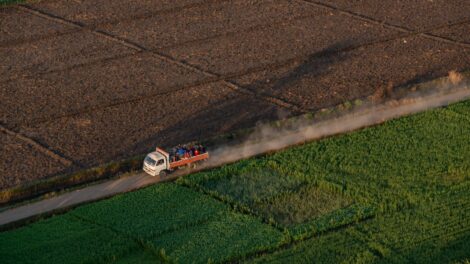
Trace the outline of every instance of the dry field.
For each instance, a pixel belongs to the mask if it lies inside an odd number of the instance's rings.
[[[391,81],[398,87],[445,75],[451,70],[461,71],[470,68],[470,2],[466,0],[367,1],[323,0],[270,0],[248,1],[181,0],[135,1],[90,0],[72,1],[47,0],[34,3],[0,8],[0,161],[0,189],[146,152],[156,144],[167,146],[252,126],[257,123],[335,105],[342,102],[370,96],[380,86]]]

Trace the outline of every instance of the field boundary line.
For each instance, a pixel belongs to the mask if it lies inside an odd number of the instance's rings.
[[[88,31],[96,35],[99,35],[110,40],[117,42],[129,48],[139,51],[143,51],[144,49],[138,45],[130,42],[129,41],[125,41],[117,37],[111,36],[108,34],[92,29],[88,27],[82,23],[73,21],[67,19],[50,13],[45,12],[24,4],[20,4],[14,7],[18,9],[48,20],[80,29],[85,30],[83,31]]]
[[[413,33],[419,36],[437,41],[443,42],[456,45],[465,48],[470,48],[470,43],[463,42],[443,37],[428,33],[426,33],[430,31],[428,29],[423,31],[417,31],[401,26],[392,24],[384,21],[378,20],[368,16],[351,11],[347,10],[328,4],[316,1],[310,0],[296,0],[307,4],[313,6],[335,11],[346,16],[374,24],[389,28],[405,33]],[[467,17],[466,20],[461,21],[456,24],[460,24],[468,22],[469,20]]]
[[[202,6],[209,4],[216,4],[225,2],[229,2],[231,0],[207,0],[205,1],[199,2],[172,8],[154,11],[141,14],[134,16],[126,17],[121,19],[117,19],[94,23],[89,24],[87,28],[81,27],[77,30],[67,31],[68,32],[52,33],[43,35],[36,37],[14,41],[8,41],[0,44],[1,47],[6,46],[12,45],[16,45],[26,43],[58,36],[90,30],[88,28],[95,29],[103,25],[109,25],[116,24],[122,22],[128,22],[137,20],[146,19],[159,14],[173,13],[180,10],[196,8]],[[18,4],[17,7],[32,7],[26,4]],[[17,9],[25,12],[30,13],[29,11],[22,9]],[[36,9],[37,11],[42,12],[42,11]],[[76,27],[76,24],[71,26]],[[67,22],[75,23],[71,21]],[[44,17],[42,18],[49,19]]]
[[[277,253],[282,251],[287,250],[297,245],[316,238],[348,228],[352,227],[360,223],[363,223],[374,219],[377,217],[374,215],[362,219],[358,221],[355,221],[348,223],[332,228],[328,229],[306,237],[302,239],[294,240],[293,239],[290,241],[277,247],[272,249],[256,251],[243,257],[239,257],[228,261],[228,263],[239,263],[242,261],[246,262],[247,261]]]
[[[85,28],[95,34],[95,35],[103,37],[121,44],[127,47],[140,51],[145,51],[150,52],[160,59],[167,62],[172,63],[195,72],[197,72],[207,77],[217,78],[221,78],[221,76],[217,74],[188,63],[177,60],[156,50],[150,50],[140,45],[105,32],[101,30],[92,29],[81,23],[71,21],[61,17],[41,11],[26,5],[19,5],[17,8],[24,10],[32,14],[55,21],[59,23],[70,25],[76,27]],[[304,113],[309,112],[294,104],[278,98],[261,94],[255,92],[237,85],[234,83],[222,80],[222,82],[228,87],[235,91],[253,96],[257,98],[287,109],[296,113]]]
[[[170,92],[161,92],[148,94],[128,99],[117,101],[103,105],[98,105],[81,108],[74,112],[43,118],[34,119],[34,120],[18,124],[19,125],[25,125],[40,124],[50,122],[58,119],[72,117],[97,111],[125,104],[138,102],[147,99],[167,94],[174,92],[192,88],[203,85],[212,84],[218,82],[227,82],[234,85],[232,89],[238,89],[235,87],[244,87],[229,79],[241,77],[245,75],[257,73],[269,70],[275,70],[304,60],[309,54],[304,54],[283,60],[252,67],[241,71],[223,75],[218,75],[215,77],[210,77],[193,83],[172,88]],[[64,71],[76,68],[108,61],[118,60],[124,58],[135,56],[145,53],[152,53],[153,50],[144,50],[130,53],[102,59],[91,62],[87,62],[60,69],[36,74],[38,75],[42,75]],[[412,35],[417,35],[415,34],[398,35],[349,46],[343,48],[339,48],[335,51],[339,53],[353,51],[365,47],[371,46],[396,40],[400,38]],[[314,109],[300,109],[301,113],[316,110]],[[273,97],[273,100],[280,100],[276,103],[282,104],[284,103],[281,99]],[[3,81],[6,82],[14,81],[17,79],[11,79]],[[246,92],[245,95],[253,95],[249,92]],[[248,87],[243,89],[251,91]],[[26,78],[31,78],[31,76],[26,76]],[[327,55],[327,54],[320,56],[323,57]],[[441,25],[440,27],[446,27]]]
[[[9,129],[0,124],[0,131],[15,138],[19,139],[30,145],[42,153],[66,166],[77,165],[81,168],[81,166],[77,164],[70,159],[69,159],[46,146],[45,146],[30,138],[19,133]]]
[[[202,186],[197,184],[193,185],[184,182],[178,183],[180,182],[175,181],[175,185],[176,184],[182,187],[201,194],[206,196],[211,199],[215,200],[222,203],[227,206],[230,211],[244,215],[248,216],[256,220],[265,225],[271,226],[274,229],[280,232],[280,233],[284,233],[284,229],[279,225],[273,225],[266,219],[257,215],[252,211],[236,201],[233,201],[229,199],[223,199],[222,195],[216,194],[210,190],[208,190]]]

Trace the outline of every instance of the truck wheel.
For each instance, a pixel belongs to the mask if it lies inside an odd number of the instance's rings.
[[[166,170],[162,170],[161,172],[160,170],[159,176],[163,178],[164,177],[166,177],[167,173],[167,171]]]

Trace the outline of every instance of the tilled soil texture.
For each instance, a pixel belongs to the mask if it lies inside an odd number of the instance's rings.
[[[470,46],[470,23],[462,23],[464,24],[460,24],[445,28],[436,30],[431,32],[432,33],[436,35],[445,37],[451,40],[454,40],[469,44]]]
[[[0,172],[2,176],[0,179],[0,185],[4,188],[15,186],[30,181],[44,178],[64,172],[69,171],[65,165],[45,154],[33,146],[22,141],[11,135],[0,133],[0,143],[2,147],[0,149],[0,154],[2,158],[0,160]]]
[[[7,162],[0,163],[0,189],[69,171],[84,168],[146,152],[156,145],[168,146],[211,136],[287,116],[331,106],[345,101],[368,97],[380,86],[391,81],[396,85],[405,85],[444,75],[451,70],[464,70],[470,67],[470,46],[468,36],[470,13],[470,2],[462,1],[342,1],[267,0],[249,1],[184,0],[134,1],[89,0],[77,1],[46,0],[35,3],[0,8],[0,123],[5,143],[1,154]],[[70,165],[49,158],[47,152],[70,161]],[[16,133],[21,136],[7,139]],[[23,150],[33,146],[31,151]]]
[[[265,70],[245,75],[232,81],[247,88],[276,96],[300,105],[304,108],[313,110],[333,104],[338,104],[347,100],[353,100],[373,93],[378,87],[385,86],[391,81],[395,86],[402,86],[416,83],[420,81],[433,79],[447,74],[451,68],[459,69],[467,67],[470,60],[470,49],[464,49],[448,44],[441,44],[434,41],[413,36],[409,38],[402,38],[391,41],[341,52],[333,52],[328,49],[315,53],[302,60],[274,69]]]
[[[325,6],[337,8],[338,10],[345,11],[352,14],[356,14],[376,20],[409,29],[424,31],[431,29],[440,24],[454,23],[460,21],[469,21],[470,2],[466,0],[415,0],[411,1],[403,0],[360,0],[356,1],[342,0],[305,0],[305,2],[309,2],[317,6],[325,5]]]
[[[142,100],[152,97],[156,97],[160,100],[166,100],[174,92],[183,90],[183,97],[185,89],[204,79],[204,75],[190,71],[179,66],[157,59],[150,53],[140,53],[133,56],[125,56],[50,73],[38,75],[34,78],[26,77],[7,82],[2,85],[1,96],[7,100],[0,106],[6,117],[6,123],[11,126],[19,126],[39,123],[90,112],[109,107],[132,102],[143,104]],[[182,104],[176,100],[175,104]]]
[[[92,166],[111,160],[120,159],[130,156],[147,152],[154,148],[155,144],[170,146],[193,139],[208,137],[231,131],[237,128],[251,126],[259,120],[271,120],[277,117],[278,108],[263,102],[258,102],[251,98],[234,92],[220,83],[199,86],[169,93],[164,96],[150,97],[134,102],[117,105],[91,112],[54,120],[22,128],[24,133],[34,138],[41,138],[44,144],[58,150],[68,156],[72,156],[81,164]],[[70,144],[71,139],[81,144]]]

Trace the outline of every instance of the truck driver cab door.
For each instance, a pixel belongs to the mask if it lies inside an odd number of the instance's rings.
[[[164,158],[160,159],[156,162],[155,169],[156,173],[158,174],[162,171],[166,169],[166,165],[164,159],[162,159]]]

